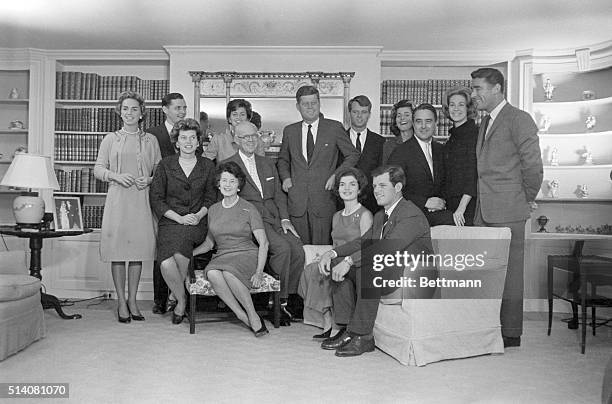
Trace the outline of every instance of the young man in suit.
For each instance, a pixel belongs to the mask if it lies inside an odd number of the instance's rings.
[[[500,314],[503,340],[506,347],[520,346],[520,338],[522,333],[523,311],[524,238],[526,220],[536,206],[534,201],[543,180],[543,168],[539,143],[537,126],[529,114],[512,106],[504,98],[504,78],[501,72],[492,68],[481,68],[471,73],[472,81],[472,97],[478,109],[490,113],[483,120],[476,145],[478,180],[478,197],[474,222],[476,226],[509,227],[512,233],[507,271]]]
[[[367,124],[370,117],[372,104],[368,97],[364,95],[358,95],[350,100],[348,104],[351,126],[346,132],[352,143],[360,154],[356,168],[360,169],[366,176],[369,182],[364,191],[364,199],[362,204],[374,214],[379,208],[373,193],[371,172],[382,165],[383,147],[385,141],[383,137],[367,128]]]
[[[234,139],[238,146],[238,152],[224,161],[232,161],[238,164],[247,175],[247,180],[244,185],[239,191],[239,196],[250,202],[257,208],[263,219],[264,227],[269,243],[269,264],[272,270],[280,276],[281,286],[280,296],[281,300],[283,320],[283,325],[289,325],[288,320],[302,318],[303,306],[300,307],[301,298],[296,294],[300,277],[304,267],[304,254],[303,245],[289,217],[287,206],[287,198],[282,189],[275,164],[272,160],[255,154],[258,144],[258,135],[256,126],[250,122],[244,121],[236,125]]]
[[[386,166],[375,169],[372,174],[374,194],[378,204],[383,208],[376,213],[370,230],[361,238],[337,247],[323,254],[319,263],[319,270],[323,276],[331,275],[333,282],[333,310],[335,323],[342,327],[337,334],[323,341],[321,347],[328,350],[336,350],[335,356],[343,357],[360,355],[374,350],[375,342],[372,334],[381,295],[391,292],[394,288],[383,288],[369,286],[366,280],[372,276],[372,264],[361,261],[363,257],[371,257],[375,254],[393,254],[406,251],[410,254],[429,254],[433,252],[429,225],[422,211],[411,202],[402,197],[402,191],[407,178],[399,166]],[[403,273],[403,267],[389,267],[390,279],[399,279]],[[362,249],[362,240],[371,242]]]
[[[354,167],[359,159],[359,154],[346,135],[342,123],[320,117],[320,100],[318,90],[312,86],[301,86],[296,93],[296,107],[303,119],[284,128],[281,148],[277,165],[283,190],[288,193],[288,206],[290,218],[304,244],[331,244],[331,219],[336,210],[336,201],[331,191],[334,185],[336,171],[346,167]],[[345,159],[339,167],[337,163],[340,154]]]
[[[186,114],[186,103],[182,94],[178,93],[170,93],[163,97],[161,102],[163,111],[166,117],[163,124],[155,127],[149,128],[145,131],[152,134],[157,138],[161,153],[162,158],[176,154],[176,149],[170,139],[170,133],[175,123],[185,118]],[[154,304],[152,312],[156,314],[163,314],[167,311],[173,311],[176,304],[176,300],[169,297],[169,289],[161,274],[159,263],[155,260],[153,268],[154,298]]]
[[[437,126],[437,112],[431,104],[424,103],[418,106],[413,112],[413,127],[415,136],[395,148],[388,160],[388,164],[401,166],[406,174],[407,181],[404,190],[404,197],[412,202],[424,212],[431,226],[444,224],[453,225],[454,223],[452,212],[446,210],[446,201],[441,197],[444,172],[443,159],[443,145],[432,140]]]

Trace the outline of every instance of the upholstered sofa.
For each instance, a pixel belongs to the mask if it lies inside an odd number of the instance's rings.
[[[437,361],[504,352],[499,315],[507,265],[510,239],[510,228],[435,226],[431,230],[434,252],[442,256],[462,254],[485,254],[484,265],[472,268],[472,273],[452,271],[442,265],[440,277],[482,279],[482,288],[438,287],[434,299],[413,299],[414,288],[399,289],[381,300],[374,329],[376,346],[405,365],[421,366]],[[311,262],[315,255],[326,251],[331,246],[305,246],[306,262]],[[304,315],[306,323],[321,326],[321,319],[312,316],[306,308]],[[403,276],[414,277],[414,273],[406,269]]]
[[[0,252],[0,361],[25,348],[35,341],[45,337],[45,326],[40,294],[41,283],[37,278],[28,275],[26,264],[26,253],[22,251]]]

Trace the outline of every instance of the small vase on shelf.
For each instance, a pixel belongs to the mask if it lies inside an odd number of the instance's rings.
[[[587,130],[590,131],[594,129],[596,125],[597,121],[596,117],[594,115],[590,115],[586,118],[585,125]]]

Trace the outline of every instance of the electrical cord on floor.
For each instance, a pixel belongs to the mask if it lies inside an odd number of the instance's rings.
[[[72,306],[76,303],[77,303],[94,300],[96,299],[100,299],[100,303],[105,300],[106,296],[105,294],[97,296],[91,298],[79,299],[64,299],[60,300],[60,304],[62,307],[67,306]]]

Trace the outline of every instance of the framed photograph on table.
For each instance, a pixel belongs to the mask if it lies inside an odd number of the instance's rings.
[[[55,196],[54,199],[55,206],[54,221],[55,230],[70,231],[83,231],[83,221],[80,200],[78,197]]]

